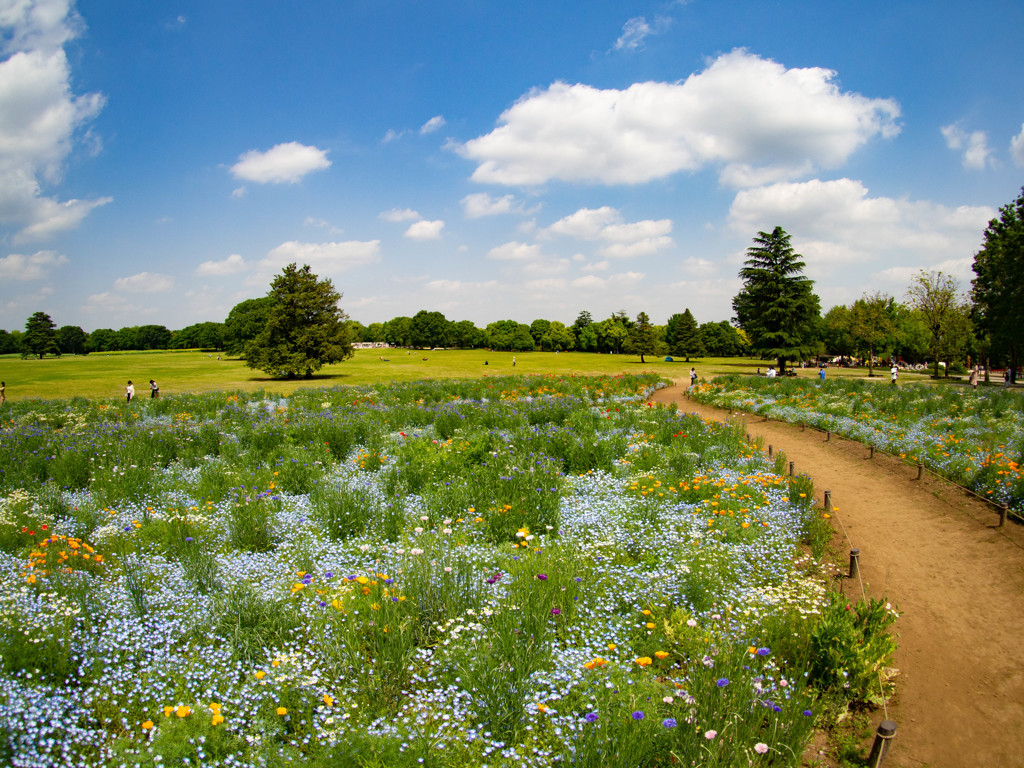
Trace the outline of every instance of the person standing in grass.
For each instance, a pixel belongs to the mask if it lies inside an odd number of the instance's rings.
[[[130,402],[133,397],[135,393],[134,385],[131,380],[128,380],[128,383],[126,387],[126,402]]]
[[[0,380],[0,403],[4,403],[6,399],[5,392],[6,383]]]
[[[969,384],[973,389],[977,389],[979,377],[979,368],[977,364],[975,364],[970,371],[969,378]]]
[[[825,381],[826,375],[826,368],[824,364],[821,364],[819,368],[819,378],[822,383]]]
[[[156,399],[159,395],[159,387],[153,379],[149,379],[149,383],[151,391],[151,399]]]
[[[895,363],[891,366],[890,376],[891,386],[897,386],[898,368]]]

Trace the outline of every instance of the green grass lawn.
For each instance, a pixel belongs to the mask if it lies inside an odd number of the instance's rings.
[[[241,359],[193,351],[174,351],[103,353],[38,360],[9,356],[0,357],[0,379],[6,382],[7,397],[12,400],[27,398],[58,399],[78,396],[97,399],[122,398],[129,378],[135,383],[137,397],[149,397],[148,381],[152,378],[158,383],[162,394],[219,390],[265,390],[286,395],[300,388],[442,378],[471,378],[502,374],[611,374],[653,371],[672,379],[687,380],[691,365],[702,378],[727,373],[753,373],[766,370],[770,361],[751,358],[694,358],[689,362],[665,362],[663,358],[647,356],[643,364],[638,356],[583,353],[515,353],[516,367],[512,367],[513,353],[478,350],[389,350],[356,350],[354,358],[322,369],[312,379],[291,381],[272,379],[262,372],[249,369]],[[829,367],[828,377],[866,377],[866,369],[845,369]],[[900,381],[927,380],[927,376],[901,373]],[[796,369],[800,377],[817,377],[817,369]],[[887,381],[887,370],[875,368],[877,379]]]

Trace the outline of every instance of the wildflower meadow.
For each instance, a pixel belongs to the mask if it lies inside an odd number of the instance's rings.
[[[828,591],[822,560],[829,532],[806,477],[783,477],[780,457],[770,460],[733,428],[645,403],[647,394],[665,382],[654,375],[609,377],[506,377],[298,391],[289,396],[218,392],[132,401],[21,401],[4,407],[0,439],[0,763],[15,766],[518,766],[797,765],[821,713],[837,700],[867,699],[895,645],[885,630],[896,616],[882,601],[851,604]]]
[[[743,376],[724,376],[697,386],[692,393],[696,400],[726,408],[740,409],[795,423],[803,423],[836,433],[923,465],[942,476],[1024,516],[1024,400],[1018,391],[989,387],[978,389],[918,384],[897,387],[839,378],[822,383],[805,379],[784,380]]]

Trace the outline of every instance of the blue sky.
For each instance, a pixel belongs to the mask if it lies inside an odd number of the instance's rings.
[[[970,265],[986,224],[1024,185],[1024,6],[1019,0],[860,2],[780,1],[600,2],[399,0],[139,2],[132,0],[0,0],[0,328],[19,329],[37,309],[85,330],[154,323],[173,328],[223,318],[238,301],[266,294],[271,279],[288,262],[308,263],[343,293],[342,308],[363,324],[432,309],[482,326],[499,319],[572,321],[584,308],[600,319],[617,310],[648,313],[657,324],[688,306],[700,322],[729,319],[745,250],[757,231],[783,226],[804,258],[824,309],[879,289],[901,299],[918,269],[942,269],[969,287]]]

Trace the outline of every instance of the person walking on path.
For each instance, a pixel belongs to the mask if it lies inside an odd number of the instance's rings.
[[[153,379],[150,379],[149,382],[151,393],[151,399],[156,399],[159,395],[159,387]]]
[[[979,369],[977,363],[972,368],[969,375],[969,384],[973,389],[977,389],[979,376]]]
[[[129,380],[126,389],[126,402],[130,402],[134,396],[135,392],[134,386],[131,380]]]
[[[512,366],[515,367],[516,367],[516,358],[517,357],[513,356],[512,361]]]
[[[691,367],[690,374],[690,384],[691,388],[696,385],[698,376],[696,372],[694,367]]]

